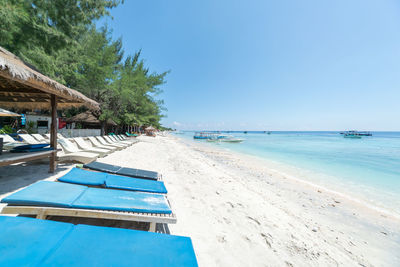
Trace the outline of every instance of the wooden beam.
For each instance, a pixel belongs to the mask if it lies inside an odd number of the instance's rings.
[[[50,133],[50,146],[55,150],[57,150],[57,103],[58,97],[55,95],[51,95],[51,117],[52,117]],[[49,172],[54,172],[57,166],[56,165],[56,154],[52,154],[51,158],[50,159],[50,168]]]
[[[50,110],[51,106],[50,105],[50,99],[49,102],[5,102],[0,100],[0,107],[5,108],[12,108],[33,109],[43,109]],[[79,107],[85,104],[83,103],[59,103],[58,101],[57,108],[60,109],[64,109],[74,107]]]
[[[18,154],[20,153],[13,153],[5,152],[0,158],[0,166],[5,166],[13,164],[22,162],[26,162],[39,159],[51,157],[52,155],[56,155],[57,151],[44,151],[42,152],[33,152]]]

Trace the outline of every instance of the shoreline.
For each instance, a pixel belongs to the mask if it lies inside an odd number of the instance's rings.
[[[168,192],[168,197],[178,220],[177,224],[168,225],[171,234],[191,237],[200,266],[335,266],[339,265],[386,266],[398,266],[400,262],[400,221],[396,219],[360,206],[352,201],[279,174],[269,168],[261,159],[194,143],[183,142],[181,138],[169,135],[165,137],[159,136],[154,138],[141,136],[137,144],[99,159],[98,161],[122,166],[152,170],[162,173]],[[39,180],[54,180],[68,171],[73,165],[61,165],[55,174],[49,174],[47,164],[3,166],[0,176],[0,198]]]
[[[332,200],[330,204],[326,205],[325,201],[321,201],[324,208],[338,209],[336,213],[329,210],[329,217],[339,215],[346,220],[353,220],[353,217],[360,217],[356,220],[362,225],[367,225],[375,229],[380,228],[379,234],[387,235],[387,229],[391,229],[396,241],[400,239],[400,222],[399,217],[389,211],[383,210],[378,207],[373,206],[358,199],[344,193],[338,192],[303,179],[283,173],[279,170],[271,169],[269,166],[260,168],[267,160],[263,158],[238,152],[224,148],[220,148],[205,144],[196,142],[183,138],[174,136],[173,138],[189,147],[221,163],[230,166],[236,161],[250,163],[251,164],[244,167],[252,169],[254,163],[257,174],[255,178],[261,178],[262,183],[271,184],[269,180],[263,181],[262,177],[268,176],[281,182],[280,187],[284,181],[287,183],[294,183],[297,190],[303,190],[307,189],[307,196],[319,198],[323,195]],[[399,264],[400,260],[398,257],[396,260],[394,265]],[[319,209],[316,204],[312,209]],[[400,244],[395,242],[399,250]],[[391,250],[393,256],[396,250]],[[304,208],[304,203],[301,207]],[[321,217],[321,214],[316,215]]]
[[[376,203],[368,200],[368,196],[362,191],[357,191],[357,193],[352,193],[344,188],[345,184],[337,183],[330,181],[325,181],[327,184],[320,184],[316,181],[308,180],[303,176],[318,176],[323,175],[330,178],[335,178],[334,176],[321,173],[305,169],[305,168],[289,165],[288,163],[284,163],[277,160],[267,158],[243,152],[236,151],[232,149],[224,147],[219,147],[212,144],[204,143],[200,141],[196,142],[190,139],[178,136],[174,136],[183,142],[192,145],[204,146],[205,149],[216,150],[229,153],[238,157],[245,157],[252,161],[259,161],[261,165],[264,163],[268,165],[267,168],[269,172],[273,172],[277,175],[281,176],[314,188],[319,190],[323,190],[339,197],[345,198],[362,208],[369,209],[374,212],[381,213],[400,221],[400,213],[393,208],[387,207],[380,203]],[[303,173],[297,176],[293,173],[298,170]],[[382,190],[380,193],[385,194]],[[335,187],[335,189],[329,188],[331,187]]]

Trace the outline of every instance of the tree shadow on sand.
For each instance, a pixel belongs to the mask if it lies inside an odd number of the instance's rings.
[[[58,165],[58,167],[54,173],[49,173],[49,163],[45,161],[32,161],[34,162],[23,163],[1,167],[0,168],[0,195],[12,192],[23,187],[25,187],[40,180],[48,179],[52,176],[56,175],[68,169],[70,165]]]

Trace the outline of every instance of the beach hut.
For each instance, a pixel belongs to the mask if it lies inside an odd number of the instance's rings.
[[[0,157],[0,166],[42,158],[50,157],[50,171],[53,172],[56,166],[57,129],[56,125],[57,115],[57,109],[85,106],[90,109],[99,109],[99,104],[93,100],[88,98],[79,92],[69,88],[49,78],[26,64],[20,59],[5,49],[0,46],[0,107],[5,108],[38,109],[49,109],[52,117],[50,145],[56,150],[50,151],[34,152],[14,155],[5,153]]]
[[[113,128],[118,125],[111,119],[109,119],[104,122],[100,121],[93,113],[90,109],[86,111],[81,113],[74,116],[65,120],[68,124],[75,123],[79,123],[81,129],[100,129],[103,131],[102,136],[106,130],[107,127],[113,127]]]
[[[95,129],[100,128],[101,124],[101,123],[95,115],[89,110],[82,113],[80,113],[70,118],[66,119],[66,122],[69,123],[79,123],[82,127],[84,129]]]

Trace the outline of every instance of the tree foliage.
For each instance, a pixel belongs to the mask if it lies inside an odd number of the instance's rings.
[[[164,110],[162,101],[156,98],[161,92],[159,86],[164,83],[167,72],[159,74],[153,73],[146,67],[139,51],[132,56],[128,55],[123,61],[122,39],[112,40],[111,32],[106,26],[96,30],[94,21],[108,14],[110,9],[120,4],[124,0],[0,0],[0,45],[11,51],[29,64],[33,65],[41,72],[70,87],[78,90],[101,104],[101,120],[111,119],[118,123],[128,125],[151,125],[160,127],[160,120]]]

